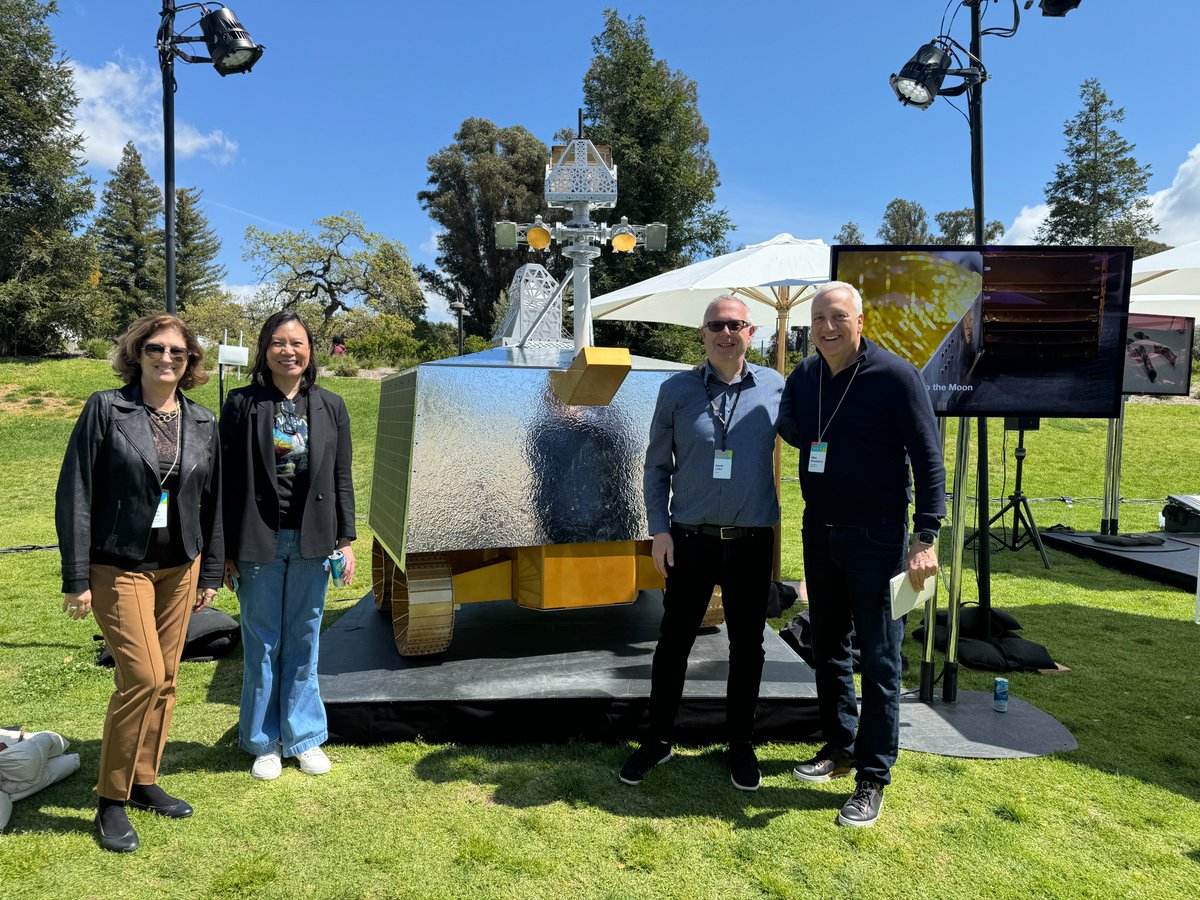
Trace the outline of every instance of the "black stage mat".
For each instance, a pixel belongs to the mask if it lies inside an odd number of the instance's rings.
[[[326,706],[332,741],[371,743],[421,738],[433,742],[529,742],[583,739],[616,741],[640,736],[646,719],[651,662],[662,613],[661,592],[650,590],[629,606],[547,611],[529,610],[511,602],[466,604],[458,610],[452,647],[441,656],[404,660],[395,649],[390,618],[376,611],[370,593],[322,634],[319,662],[320,690]],[[769,627],[764,634],[766,655],[756,729],[758,740],[805,740],[818,731],[815,674]],[[676,736],[682,742],[722,742],[728,646],[723,627],[702,632],[692,650]]]
[[[1123,547],[1106,545],[1092,539],[1100,533],[1079,532],[1071,533],[1040,531],[1044,544],[1078,555],[1096,560],[1104,565],[1194,592],[1197,587],[1197,567],[1200,560],[1200,535],[1162,532],[1151,532],[1148,536],[1164,538],[1164,544]]]
[[[1066,727],[1051,716],[1019,698],[1010,696],[1007,712],[1001,713],[992,709],[992,694],[960,689],[956,703],[946,703],[938,699],[926,704],[911,696],[902,697],[900,709],[900,748],[944,756],[984,759],[1021,758],[1077,749],[1077,743]]]

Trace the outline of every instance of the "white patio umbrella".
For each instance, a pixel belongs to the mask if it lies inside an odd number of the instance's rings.
[[[809,300],[816,286],[830,280],[830,247],[820,240],[802,240],[784,232],[767,241],[665,273],[592,299],[593,318],[597,320],[651,321],[699,327],[706,307],[714,299],[727,293],[745,301],[756,324],[765,324],[771,316],[776,319],[777,335],[776,367],[783,375],[787,326],[809,325]]]
[[[1132,296],[1136,302],[1158,298],[1164,299],[1190,295],[1193,301],[1200,301],[1200,240],[1133,261]],[[1195,306],[1191,313],[1173,313],[1177,315],[1195,315]]]

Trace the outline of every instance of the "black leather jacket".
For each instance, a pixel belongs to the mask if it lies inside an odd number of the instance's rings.
[[[63,593],[79,593],[89,588],[89,558],[94,550],[131,559],[144,559],[160,494],[159,468],[147,416],[142,408],[140,384],[92,393],[77,421],[68,444],[55,496],[55,519],[62,560]],[[224,553],[221,510],[220,450],[214,414],[177,392],[181,406],[182,454],[178,502],[183,546],[190,560],[202,555],[199,587],[218,588],[222,582]]]

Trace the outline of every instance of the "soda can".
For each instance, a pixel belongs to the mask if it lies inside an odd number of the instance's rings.
[[[1001,677],[996,677],[994,682],[993,703],[994,710],[1000,712],[1007,712],[1009,699],[1009,683],[1007,678]]]
[[[338,550],[328,557],[325,566],[329,571],[335,587],[344,587],[345,560],[344,553]]]

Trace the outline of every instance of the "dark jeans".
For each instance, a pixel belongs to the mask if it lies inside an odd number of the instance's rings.
[[[904,631],[903,621],[891,618],[889,580],[903,568],[907,553],[906,525],[858,527],[804,524],[803,535],[805,576],[809,599],[821,726],[827,743],[854,755],[859,779],[890,784],[890,769],[897,757],[901,665],[900,652]],[[861,651],[862,714],[858,714],[854,687],[850,631],[856,631]]]
[[[727,732],[730,743],[751,740],[764,659],[763,640],[773,555],[773,532],[768,526],[750,537],[731,540],[689,533],[672,526],[671,534],[674,542],[674,566],[668,569],[660,637],[653,658],[650,710],[650,737],[670,742],[682,696],[689,655],[715,585],[721,585],[730,650],[726,703]]]

